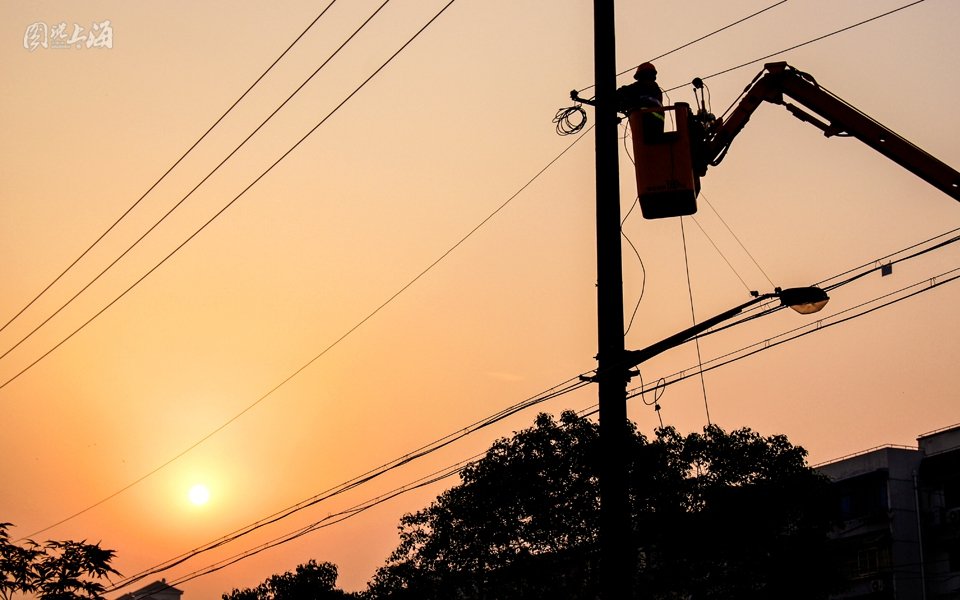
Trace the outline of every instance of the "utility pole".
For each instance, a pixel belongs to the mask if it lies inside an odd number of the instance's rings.
[[[620,218],[618,118],[615,97],[616,89],[615,17],[614,0],[594,0],[595,76],[596,93],[595,120],[598,329],[598,365],[600,452],[600,562],[601,596],[602,600],[629,600],[632,596],[632,577],[635,563],[631,537],[632,528],[628,505],[626,456],[628,433],[626,407],[627,370],[624,364],[623,298]]]

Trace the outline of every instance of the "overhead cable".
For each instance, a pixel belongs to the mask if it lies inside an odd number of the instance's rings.
[[[719,71],[710,75],[700,77],[701,80],[710,79],[766,60],[781,54],[803,47],[853,29],[876,20],[886,17],[926,1],[927,0],[915,0],[915,1],[897,8],[875,16],[845,27],[820,36],[750,61]],[[663,90],[666,92],[672,91],[686,87],[689,83],[685,83]]]
[[[0,385],[1,390],[18,378],[78,333],[123,297],[182,248],[249,190],[324,123],[392,61],[456,1],[451,0],[381,65],[318,123],[219,211],[164,258],[118,296],[52,348]],[[301,372],[359,326],[361,322],[317,356],[262,396],[252,404],[182,452],[140,478],[101,500],[55,523],[33,533],[30,537],[58,526],[98,506],[124,492],[177,460],[232,423]],[[365,322],[400,293],[400,291],[364,320]],[[576,143],[575,139],[560,156]],[[452,252],[451,248],[444,256]]]
[[[308,534],[343,522],[358,515],[371,508],[407,493],[442,481],[454,475],[461,474],[466,468],[476,465],[489,451],[484,451],[441,469],[436,470],[413,481],[346,509],[332,513],[315,522],[301,527],[244,551],[233,555],[179,577],[172,578],[167,584],[169,588],[223,569],[262,552],[295,540]],[[150,574],[156,574],[156,571],[144,571],[145,575],[140,575],[117,582],[107,591],[112,592],[133,584]],[[582,417],[590,416],[594,411],[587,409],[577,413]],[[561,428],[568,425],[561,423]]]
[[[663,378],[665,381],[656,385],[628,390],[628,398],[634,397],[655,387],[665,387],[743,359],[793,340],[858,318],[960,279],[960,267],[958,267],[857,305],[824,318],[781,333],[706,361],[701,368],[693,367],[676,372]],[[888,300],[881,304],[870,306],[882,300]],[[853,314],[847,314],[859,309],[864,309]],[[898,294],[902,295],[889,299]]]
[[[918,251],[899,259],[891,260],[885,263],[878,264],[857,274],[840,281],[826,285],[822,285],[827,282],[820,282],[820,284],[826,292],[848,284],[869,274],[898,263],[904,262],[960,241],[960,236],[955,236],[931,246]]]
[[[939,239],[955,234],[960,233],[960,226],[904,248],[847,270],[817,283],[818,286],[822,286],[832,281],[837,280],[843,277],[847,277],[853,273],[867,268],[871,268],[885,261],[892,263],[894,257]],[[906,259],[926,253],[925,251],[916,253],[903,259],[897,259],[897,262],[901,262]],[[937,243],[938,247],[945,244]]]
[[[882,257],[873,260],[867,263],[822,280],[813,285],[828,291],[841,287],[860,279],[864,276],[890,266],[911,260],[960,241],[960,236],[954,236],[902,257],[895,258],[905,253],[940,239],[960,232],[960,228],[955,228]],[[743,310],[745,317],[733,323],[712,329],[703,335],[710,335],[744,322],[757,317],[751,313],[761,312],[765,315],[767,311],[773,312],[783,309],[783,305],[777,304],[770,309],[771,301]]]
[[[382,4],[304,81],[277,107],[212,170],[158,220],[151,225],[145,232],[83,287],[38,325],[2,354],[0,354],[0,359],[4,358],[28,339],[74,301],[136,247],[186,201],[248,142],[253,137],[337,55],[391,0],[385,0]],[[240,196],[238,196],[193,234],[187,241],[204,229]],[[184,242],[159,263],[162,264],[187,242]],[[140,279],[131,288],[137,285],[142,279]],[[152,273],[152,268],[147,274]],[[97,313],[94,318],[101,314]]]
[[[356,488],[398,468],[446,447],[463,438],[503,420],[526,409],[587,386],[591,382],[583,378],[584,373],[552,387],[536,395],[501,410],[496,413],[449,434],[365,473],[313,496],[237,530],[123,580],[115,585],[113,589],[124,587],[142,579],[173,568],[200,554],[213,550],[250,534],[264,527],[288,518],[295,514]]]
[[[247,95],[279,62],[329,10],[337,0],[332,0],[295,39],[223,113],[157,180],[72,262],[31,300],[5,323],[0,329],[0,333],[28,309],[96,246],[131,212],[143,201],[145,197],[165,179],[186,157],[192,150],[204,140],[207,136]]]
[[[692,286],[692,281],[690,273],[688,252],[683,217],[680,217],[680,222],[681,234],[684,252],[684,261],[686,278],[690,303],[691,320],[693,325],[697,324]],[[708,425],[712,425],[709,409],[708,396],[705,385],[705,380],[701,370],[700,381],[704,403],[706,420]],[[702,361],[699,337],[695,337],[694,341],[696,349],[698,363],[702,368]]]
[[[727,230],[761,273],[770,285],[771,287],[775,287],[775,284],[750,251],[746,247],[740,239],[705,195],[701,192],[700,196],[707,204]]]
[[[337,112],[378,74],[387,66],[448,8],[457,0],[451,0],[418,31],[348,95],[322,119],[278,158],[239,193],[148,271],[91,317],[43,354],[0,385],[0,391],[21,376],[57,349],[114,305],[178,252],[243,196]]]
[[[650,59],[645,62],[653,62],[679,51],[724,31],[738,25],[787,2],[789,0],[779,0],[779,1],[758,11],[737,20],[709,33]],[[617,74],[617,78],[635,69],[635,65]],[[578,91],[579,93],[595,87],[595,85],[590,85]]]

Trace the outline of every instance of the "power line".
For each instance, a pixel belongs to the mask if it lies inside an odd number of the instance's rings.
[[[0,385],[1,390],[33,367],[82,330],[132,290],[191,241],[208,226],[221,215],[298,147],[313,133],[328,120],[388,65],[448,8],[457,0],[451,0],[437,13],[416,33],[395,52],[320,121],[305,134],[290,148],[286,151],[239,193],[175,248],[137,280],[91,317],[50,349]]]
[[[487,450],[430,473],[404,485],[346,509],[330,514],[319,520],[244,551],[223,559],[187,574],[171,580],[167,585],[172,587],[223,569],[262,552],[295,540],[308,534],[343,522],[360,514],[368,509],[407,493],[436,483],[463,472],[467,468],[476,464],[488,454]],[[136,580],[123,580],[113,585],[107,592],[111,592],[130,585],[157,572],[151,571],[136,575]],[[586,409],[578,412],[579,416],[586,417],[596,412]],[[560,427],[567,427],[562,422]]]
[[[872,273],[884,267],[910,260],[960,241],[960,236],[955,236],[914,252],[906,256],[895,259],[893,258],[960,231],[960,228],[955,228],[869,262],[825,279],[816,285],[821,286],[827,282],[838,280],[842,277],[847,277],[823,289],[832,290],[857,281],[867,274]],[[698,359],[698,367],[689,368],[658,379],[656,384],[652,386],[642,384],[630,392],[635,392],[632,397],[653,390],[660,390],[668,385],[696,375],[701,375],[705,372],[726,364],[724,363],[704,369],[702,364],[708,364],[737,354],[760,344],[770,344],[771,340],[809,328],[813,325],[806,324],[765,340],[711,359],[705,363]],[[696,339],[717,333],[749,321],[783,309],[782,305],[771,306],[771,301],[749,308],[743,312],[747,316],[725,325],[716,327],[694,338]],[[929,282],[934,283],[938,279],[959,269],[955,269],[877,298],[815,322],[816,328],[821,328],[824,322],[835,318],[840,315],[868,304]],[[936,287],[957,278],[955,277],[947,280],[938,282],[930,287]],[[862,270],[866,271],[850,277],[851,274]],[[747,355],[768,349],[764,347]],[[667,384],[669,378],[677,378]],[[744,356],[728,362],[734,362]],[[863,312],[866,314],[876,309]],[[694,372],[688,375],[690,371]]]
[[[847,31],[898,12],[926,1],[927,0],[915,0],[915,1],[884,13],[875,16],[845,27],[798,44],[750,61],[720,71],[700,78],[702,80],[713,78],[768,59],[773,57],[814,43]],[[684,83],[664,90],[666,92],[677,90],[689,84]]]
[[[637,315],[646,290],[647,278],[646,268],[641,255],[637,247],[632,240],[623,229],[624,225],[639,205],[639,195],[635,197],[628,210],[621,220],[620,229],[621,235],[631,248],[638,260],[641,271],[641,288],[636,301],[630,318],[624,331],[624,338],[628,335],[631,330]],[[631,163],[635,166],[635,159],[631,154],[627,141],[629,137],[628,129],[625,124],[622,138],[624,151]]]
[[[897,251],[873,260],[823,280],[817,283],[819,287],[829,282],[847,276],[859,270],[874,266],[886,260],[890,261],[894,257],[934,241],[935,240],[960,232],[960,227],[958,227],[934,236]],[[901,262],[902,258],[896,261]]]
[[[171,587],[223,569],[262,552],[295,540],[315,531],[335,525],[354,517],[369,509],[407,493],[436,483],[459,473],[484,453],[481,453],[451,466],[446,467],[386,493],[344,510],[330,514],[319,520],[256,546],[170,581],[167,585]],[[134,584],[149,576],[166,571],[176,565],[162,568],[153,569],[115,583],[106,592],[113,592]]]
[[[753,255],[746,247],[740,239],[704,194],[700,193],[700,197],[704,200],[727,230],[732,235],[739,245],[766,279],[772,288],[775,285],[772,280]]]
[[[794,340],[852,320],[955,281],[960,280],[960,267],[948,271],[862,303],[811,324],[806,324],[713,358],[702,364],[711,366],[690,367],[659,378],[652,384],[643,384],[628,391],[628,399],[643,395],[652,391],[661,393],[664,388],[687,379],[749,357],[753,355]],[[827,321],[841,315],[917,287],[921,288],[903,296],[895,298],[884,303],[832,322]],[[716,329],[696,337],[704,337],[720,330]],[[777,307],[761,313],[765,315],[780,309]],[[749,319],[744,319],[733,324],[741,323]]]
[[[891,260],[886,263],[875,266],[863,272],[832,284],[824,286],[825,291],[829,291],[838,287],[845,285],[883,268],[918,257],[957,242],[960,241],[960,235],[947,239],[932,246],[895,260]]]
[[[960,228],[955,228],[912,245],[820,281],[814,284],[828,291],[856,281],[866,275],[896,264],[904,262],[960,241],[960,236],[955,236],[939,242],[933,245],[899,258],[893,258],[941,238],[960,232]],[[734,326],[744,321],[750,320],[768,312],[773,312],[783,309],[782,304],[769,309],[771,303],[767,302],[744,310],[745,317],[730,324],[714,328],[703,335],[710,335]],[[824,284],[838,280],[842,277],[848,278],[829,285]],[[862,271],[857,275],[849,276],[858,271]],[[762,314],[751,314],[759,312]]]
[[[170,585],[178,585],[223,569],[262,552],[295,540],[313,532],[341,523],[362,513],[369,509],[412,491],[432,485],[459,473],[470,464],[471,458],[463,462],[433,474],[374,499],[323,519],[297,531],[236,555],[172,581]]]
[[[679,51],[733,27],[787,2],[789,0],[781,0],[767,7],[726,25],[716,30],[673,49],[648,60],[647,62],[653,62]],[[617,74],[617,78],[635,69],[635,65]],[[591,85],[577,91],[582,92],[595,87],[595,85]]]
[[[459,240],[401,288],[361,320],[312,358],[241,411],[193,444],[152,470],[118,490],[98,501],[57,522],[24,537],[32,537],[69,521],[99,506],[125,492],[178,460],[208,440],[247,413],[334,348],[432,270],[511,203],[517,197],[538,179],[554,164],[576,145],[593,127],[586,130],[551,160],[513,194]]]
[[[960,280],[960,267],[948,271],[862,303],[815,322],[795,328],[774,336],[727,353],[709,360],[701,368],[692,367],[661,378],[664,382],[653,387],[666,387],[684,380],[738,361],[804,336],[844,323],[937,288],[945,284]],[[919,288],[907,294],[834,321],[839,316],[867,306],[897,294],[902,294],[914,288]],[[651,390],[651,385],[643,388],[635,388],[629,391],[628,399]]]
[[[247,143],[255,135],[335,57],[358,34],[391,0],[385,0],[382,4],[303,82],[212,170],[184,196],[138,238],[82,288],[38,325],[2,354],[0,354],[1,360],[22,344],[75,300],[111,269],[161,224],[187,200]],[[218,217],[220,213],[217,214],[192,235],[195,235],[205,228],[210,222]],[[162,260],[160,264],[179,250],[180,246]],[[234,198],[227,206],[233,203],[238,198]],[[134,285],[139,284],[139,279]],[[101,313],[96,313],[95,318]]]
[[[126,216],[138,206],[150,192],[166,178],[186,157],[192,150],[204,140],[207,136],[247,95],[279,62],[329,10],[337,0],[332,0],[295,39],[223,113],[154,183],[74,260],[30,301],[14,315],[0,328],[0,333],[4,330],[15,320],[27,310],[81,260],[115,228]]]
[[[439,450],[465,437],[490,426],[528,408],[577,390],[592,383],[583,377],[588,373],[583,373],[554,386],[538,394],[503,409],[496,413],[449,434],[374,469],[237,530],[125,579],[114,585],[111,591],[175,567],[198,555],[213,550],[247,535],[268,525],[278,522],[306,509],[360,486],[398,468]]]
[[[680,223],[681,233],[684,251],[684,260],[686,279],[690,304],[691,319],[694,325],[697,325],[692,287],[692,283],[689,266],[688,252],[683,219],[681,216]],[[705,380],[701,372],[700,381],[704,403],[706,419],[708,426],[712,424],[709,411],[708,396],[705,385]],[[698,363],[702,368],[702,361],[699,336],[694,338],[696,348]]]
[[[721,250],[717,244],[701,224],[695,216],[691,215],[691,219],[701,231],[716,251],[721,257],[747,291],[750,293],[751,289],[746,282],[727,257]],[[772,281],[770,286],[773,287]]]

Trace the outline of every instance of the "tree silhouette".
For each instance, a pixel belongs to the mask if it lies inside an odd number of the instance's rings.
[[[825,542],[830,525],[826,480],[804,464],[806,452],[781,436],[764,437],[746,428],[729,433],[712,425],[686,437],[671,428],[660,429],[651,442],[633,429],[628,454],[638,597],[662,599],[679,598],[822,598],[831,588]],[[595,598],[598,588],[598,425],[567,411],[557,421],[541,413],[532,427],[495,442],[483,459],[461,472],[462,483],[440,495],[428,508],[401,518],[399,545],[372,580],[366,595],[371,599],[434,598]]]
[[[335,587],[338,574],[337,567],[330,562],[318,563],[311,559],[305,564],[298,565],[294,571],[272,576],[254,588],[234,589],[230,594],[222,594],[222,600],[333,600],[353,597]]]
[[[23,547],[11,541],[7,532],[11,523],[0,523],[0,598],[8,600],[18,593],[31,593],[41,600],[101,600],[105,586],[99,581],[112,575],[119,573],[108,564],[116,556],[114,551],[101,548],[99,544],[89,544],[84,541],[48,541],[42,546],[28,539]]]
[[[462,484],[445,492],[428,508],[402,518],[400,528],[401,542],[384,567],[378,570],[368,592],[375,598],[537,598],[580,597],[576,591],[589,589],[598,520],[596,482],[597,427],[588,421],[565,412],[560,426],[545,414],[538,415],[535,427],[494,443],[483,459],[461,472]]]
[[[8,523],[0,523],[0,599],[9,600],[18,592],[28,593],[34,591],[34,578],[33,565],[41,551],[32,541],[25,547],[12,543],[6,529],[12,525]]]

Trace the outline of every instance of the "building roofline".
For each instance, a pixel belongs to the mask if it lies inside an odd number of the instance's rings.
[[[935,435],[941,433],[955,429],[960,429],[960,423],[958,423],[953,425],[944,427],[927,432],[922,434],[918,436],[918,440]]]
[[[882,450],[892,449],[901,450],[919,451],[919,447],[915,446],[911,446],[891,444],[886,444],[857,452],[822,462],[811,466],[811,468],[816,469],[843,461],[862,456]]]

